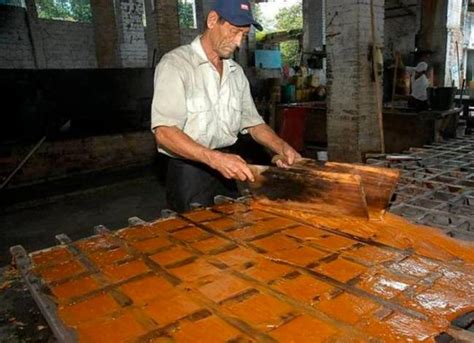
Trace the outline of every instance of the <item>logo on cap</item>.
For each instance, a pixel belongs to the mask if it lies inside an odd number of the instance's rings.
[[[244,10],[248,11],[249,10],[249,6],[246,4],[241,4],[241,9]]]

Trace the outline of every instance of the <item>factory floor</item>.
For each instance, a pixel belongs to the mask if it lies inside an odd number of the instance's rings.
[[[56,187],[69,188],[70,192],[63,194],[51,194],[45,198],[18,202],[3,208],[0,217],[0,267],[9,263],[11,258],[9,248],[14,245],[22,245],[28,251],[33,251],[57,244],[55,240],[55,235],[63,233],[74,239],[90,236],[93,232],[94,226],[103,225],[111,229],[117,229],[126,226],[128,218],[135,216],[148,220],[156,219],[160,216],[160,212],[166,205],[163,179],[158,170],[160,165],[151,165],[124,171],[119,175],[94,175],[95,183],[92,188],[83,187],[79,190],[72,190],[64,184]]]

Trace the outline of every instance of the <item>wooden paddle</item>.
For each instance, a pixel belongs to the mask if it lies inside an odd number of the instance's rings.
[[[277,207],[321,214],[346,215],[368,218],[380,218],[386,210],[399,177],[398,171],[389,169],[360,165],[329,162],[323,162],[307,159],[302,159],[290,168],[284,169],[271,166],[248,165],[255,176],[256,182],[244,184],[255,199],[260,203]]]
[[[399,170],[359,164],[354,164],[331,162],[321,162],[309,159],[304,159],[296,165],[302,168],[309,168],[319,170],[325,170],[329,172],[335,173],[355,175],[360,177],[366,200],[370,217],[373,218],[380,218],[385,213],[397,184],[400,176]]]

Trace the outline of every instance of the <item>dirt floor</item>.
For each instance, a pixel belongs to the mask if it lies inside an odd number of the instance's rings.
[[[22,281],[18,272],[11,266],[0,268],[0,342],[55,342],[54,338],[47,324]]]

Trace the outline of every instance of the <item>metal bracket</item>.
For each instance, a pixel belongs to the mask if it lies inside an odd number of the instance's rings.
[[[131,226],[139,226],[146,225],[147,223],[147,222],[138,217],[132,217],[128,219],[128,224]]]
[[[99,225],[94,227],[94,233],[97,234],[110,234],[111,232],[108,228],[103,225]]]
[[[217,205],[221,205],[229,203],[231,203],[235,202],[235,198],[234,200],[233,198],[221,195],[218,195],[214,197],[214,204]]]
[[[201,204],[196,202],[194,202],[190,204],[191,209],[193,210],[200,209],[204,208],[205,207]]]
[[[62,233],[55,236],[55,237],[58,242],[63,245],[68,245],[72,243],[72,241],[66,234]]]
[[[177,212],[173,211],[169,209],[165,209],[161,210],[160,216],[165,219],[168,218],[175,217],[177,216]]]

